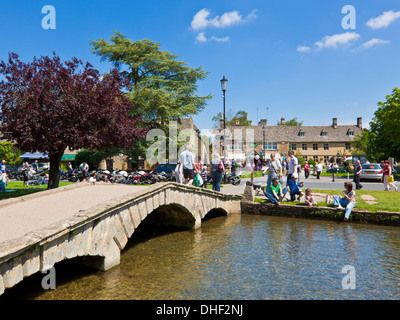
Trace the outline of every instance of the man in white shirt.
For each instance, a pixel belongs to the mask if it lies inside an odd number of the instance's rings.
[[[179,165],[179,171],[181,170],[181,166],[183,166],[183,175],[185,180],[185,184],[190,186],[193,182],[194,178],[194,156],[192,152],[190,152],[191,147],[190,144],[186,144],[186,150],[180,154],[179,159],[180,164]]]
[[[319,161],[315,166],[317,174],[317,179],[320,179],[320,175],[322,172],[323,168],[323,164]]]
[[[291,180],[292,175],[295,173],[297,174],[298,159],[294,156],[294,153],[291,149],[288,153],[289,159],[289,163],[287,175],[287,185],[290,179]]]

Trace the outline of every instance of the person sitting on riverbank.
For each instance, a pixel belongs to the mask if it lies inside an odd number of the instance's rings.
[[[282,188],[282,186],[278,178],[274,178],[271,185],[269,189],[266,190],[265,195],[272,203],[279,205],[279,204],[285,196],[287,192],[287,188]]]
[[[317,204],[314,199],[312,192],[313,191],[309,188],[307,188],[305,194],[305,200],[306,206],[307,204],[310,208],[311,207]]]
[[[355,206],[356,203],[355,198],[356,194],[354,190],[353,191],[353,186],[352,182],[346,182],[344,183],[345,189],[343,192],[343,198],[340,198],[340,197],[336,195],[333,197],[333,201],[334,205],[339,207],[340,208],[346,207],[345,208],[345,216],[343,220],[348,221],[349,218],[352,210]]]
[[[291,201],[295,201],[295,198],[297,194],[298,196],[297,200],[301,201],[300,200],[303,195],[304,195],[301,190],[300,188],[304,186],[304,183],[302,182],[297,182],[297,174],[293,174],[291,178],[288,182],[288,186],[290,193],[290,197]]]

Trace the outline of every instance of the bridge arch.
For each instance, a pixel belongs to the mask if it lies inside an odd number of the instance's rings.
[[[176,203],[171,203],[162,205],[155,209],[150,213],[147,216],[141,223],[145,223],[152,224],[158,226],[172,226],[180,228],[189,229],[194,227],[196,220],[191,212],[185,207],[180,204]]]

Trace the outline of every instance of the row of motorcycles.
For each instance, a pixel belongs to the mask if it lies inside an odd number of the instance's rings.
[[[115,170],[111,172],[107,170],[100,169],[87,172],[86,174],[81,171],[76,169],[65,172],[61,172],[60,176],[61,180],[67,180],[70,182],[76,182],[81,181],[92,178],[99,182],[99,181],[115,183],[130,184],[137,184],[144,185],[153,184],[159,182],[176,181],[172,175],[165,172],[157,172],[153,170],[149,172],[141,171],[134,171],[129,173],[124,170]]]
[[[128,173],[126,170],[115,170],[111,172],[107,170],[102,169],[90,171],[85,174],[77,169],[66,172],[61,171],[60,180],[66,180],[70,182],[76,182],[91,178],[99,181],[115,183],[130,184],[147,185],[159,182],[163,182],[176,181],[173,174],[162,171],[159,172],[154,170],[147,172],[139,170]],[[239,185],[241,181],[241,172],[224,175],[223,180],[224,183],[230,183],[234,185]],[[207,183],[212,185],[212,180],[211,176],[208,176]]]

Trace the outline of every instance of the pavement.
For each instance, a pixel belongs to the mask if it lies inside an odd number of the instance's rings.
[[[144,186],[134,186],[119,184],[96,183],[95,185],[85,182],[81,182],[65,187],[59,188],[59,192],[55,192],[56,189],[44,191],[23,197],[19,199],[17,198],[0,201],[0,242],[17,238],[36,230],[47,227],[59,221],[69,218],[78,213],[82,210],[86,210],[93,207],[130,194],[134,194],[148,187]]]

